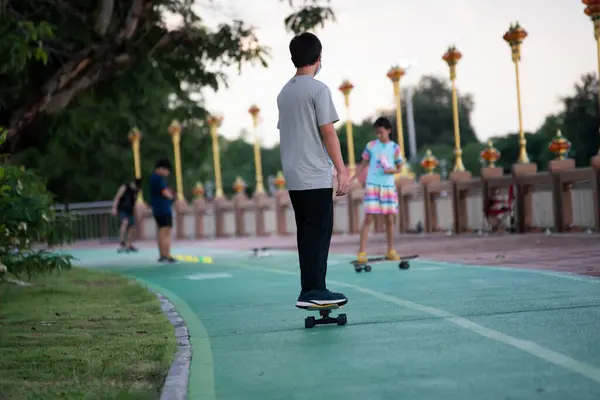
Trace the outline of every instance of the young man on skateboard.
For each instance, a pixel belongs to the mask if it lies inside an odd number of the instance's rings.
[[[112,214],[119,217],[120,223],[120,251],[138,251],[133,245],[133,232],[135,229],[135,219],[134,214],[135,204],[137,200],[139,191],[141,187],[141,180],[137,178],[134,181],[121,185],[113,201]]]
[[[292,61],[297,70],[295,75],[284,85],[277,98],[279,114],[278,127],[280,134],[280,150],[283,172],[294,211],[297,228],[297,243],[301,275],[301,292],[295,305],[300,308],[306,308],[312,305],[335,304],[342,306],[348,301],[344,294],[331,292],[326,287],[327,260],[333,229],[333,168],[337,171],[337,195],[345,195],[349,186],[349,178],[341,154],[340,144],[333,124],[339,120],[331,95],[330,89],[323,83],[314,79],[321,67],[321,58],[322,46],[318,38],[310,33],[303,33],[293,38],[289,45]]]
[[[155,164],[155,168],[149,180],[150,192],[150,197],[153,215],[157,225],[158,230],[157,235],[157,240],[159,252],[159,262],[175,263],[175,259],[170,255],[172,223],[172,202],[174,198],[172,190],[168,187],[166,179],[169,175],[171,170],[171,164],[168,159],[161,159]]]

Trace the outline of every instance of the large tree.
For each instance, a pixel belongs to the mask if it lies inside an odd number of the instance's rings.
[[[186,188],[190,189],[196,180],[204,180],[213,175],[208,129],[202,121],[206,115],[202,99],[198,94],[203,87],[217,89],[228,83],[223,67],[259,62],[266,67],[269,57],[267,50],[258,43],[252,28],[242,21],[232,21],[213,30],[206,27],[201,17],[211,3],[200,6],[189,0],[141,0],[80,2],[75,0],[9,0],[0,3],[0,47],[3,57],[0,61],[0,126],[7,127],[13,160],[38,171],[47,179],[50,190],[58,195],[60,201],[104,200],[112,197],[119,183],[133,175],[133,162],[127,134],[135,125],[143,132],[142,148],[142,168],[144,175],[157,157],[173,155],[167,128],[172,119],[178,119],[183,125],[182,152]],[[313,28],[333,17],[332,10],[319,0],[287,1],[293,12],[282,21],[291,33]],[[175,28],[167,28],[166,17],[182,20]]]
[[[223,67],[257,61],[266,66],[268,52],[258,42],[251,27],[239,19],[223,24],[213,31],[203,23],[202,13],[209,5],[199,5],[191,0],[103,0],[91,1],[69,0],[6,0],[0,3],[0,46],[3,56],[0,66],[0,124],[8,129],[8,141],[14,150],[20,135],[39,135],[40,129],[35,124],[42,115],[57,115],[81,94],[133,69],[149,73],[152,68],[159,69],[165,82],[171,82],[172,102],[188,101],[190,94],[207,85],[216,88],[226,80],[221,71]],[[296,7],[284,21],[287,28],[294,33],[314,27],[333,17],[331,8],[319,4],[319,0],[305,0],[299,7],[296,0],[286,0],[291,7]],[[167,27],[167,17],[181,22],[174,28]]]

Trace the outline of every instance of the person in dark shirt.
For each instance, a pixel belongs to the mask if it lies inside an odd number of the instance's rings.
[[[168,177],[172,168],[169,159],[161,159],[155,164],[155,168],[149,180],[150,192],[150,197],[152,212],[158,228],[157,240],[159,252],[159,262],[173,263],[176,260],[170,255],[171,239],[171,234],[173,221],[172,212],[172,203],[174,199],[173,191],[168,186],[166,177]]]
[[[120,186],[117,193],[114,198],[112,210],[112,214],[119,217],[120,223],[120,246],[119,251],[138,251],[133,245],[133,233],[135,229],[135,221],[134,212],[135,206],[141,186],[141,179],[136,178],[134,181],[124,184]]]

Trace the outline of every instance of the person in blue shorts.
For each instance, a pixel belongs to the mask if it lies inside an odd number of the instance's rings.
[[[149,180],[150,199],[153,216],[156,222],[158,230],[157,233],[157,240],[159,252],[159,262],[174,263],[175,259],[170,255],[171,241],[171,234],[173,222],[172,209],[172,204],[174,197],[173,191],[168,186],[166,178],[170,175],[172,167],[169,159],[161,159],[155,164],[155,168]]]

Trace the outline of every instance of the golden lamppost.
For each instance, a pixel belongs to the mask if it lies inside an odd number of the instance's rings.
[[[181,161],[180,150],[181,130],[182,132],[181,126],[177,120],[173,120],[168,128],[168,132],[172,139],[173,146],[174,150],[175,166],[176,186],[177,190],[177,200],[184,200],[183,186],[182,182]]]
[[[220,126],[222,122],[223,118],[222,116],[212,116],[212,115],[208,117],[207,121],[209,125],[212,140],[213,160],[214,164],[215,184],[215,198],[221,198],[224,196],[222,184],[221,170],[219,148],[217,130]]]
[[[260,144],[258,130],[258,117],[260,110],[258,106],[252,105],[248,110],[253,120],[253,126],[255,138],[254,143],[254,155],[255,165],[256,181],[256,185],[255,194],[261,194],[265,193],[263,182],[262,168],[261,157]]]
[[[584,11],[586,15],[590,17],[593,23],[594,27],[594,33],[596,41],[597,47],[598,71],[600,77],[600,0],[582,0],[583,4],[587,6]],[[600,78],[598,81],[599,89],[598,95],[600,96]]]
[[[134,173],[136,179],[141,179],[140,150],[140,143],[142,136],[142,134],[137,127],[134,127],[128,135],[128,138],[132,146],[132,149],[134,161]],[[139,203],[143,203],[143,195],[142,191],[139,191],[137,200]]]
[[[421,161],[420,164],[427,172],[427,173],[431,175],[435,169],[439,164],[439,162],[437,158],[433,155],[430,149],[427,149],[425,155]]]
[[[519,125],[519,148],[520,146],[518,162],[520,164],[528,164],[530,161],[526,149],[526,141],[523,128],[520,86],[519,63],[521,59],[521,44],[528,35],[526,31],[517,23],[510,26],[509,30],[504,34],[503,39],[510,45],[512,52],[512,60],[515,65],[516,81]]]
[[[352,123],[350,115],[350,102],[349,97],[351,92],[354,87],[348,80],[344,80],[339,89],[344,96],[345,104],[347,112],[346,128],[347,138],[347,143],[350,175],[353,176],[356,170],[353,137],[352,127]]]
[[[493,168],[497,165],[494,164],[500,159],[501,154],[493,145],[492,141],[488,139],[487,145],[480,154],[481,159],[485,161],[487,167]]]
[[[562,133],[559,128],[556,135],[551,142],[548,147],[549,151],[556,155],[558,160],[566,160],[568,152],[571,148],[571,144],[569,140],[562,136]]]
[[[402,118],[401,101],[400,80],[405,74],[405,70],[398,66],[393,66],[387,73],[387,77],[392,81],[395,100],[397,130],[398,143],[401,151],[401,155],[404,162],[401,171],[399,175],[405,177],[413,178],[414,174],[410,173],[408,163],[405,157],[405,152],[403,131]]]
[[[456,66],[458,62],[462,57],[462,54],[457,50],[455,46],[451,46],[447,51],[442,58],[448,65],[450,69],[450,76],[452,87],[453,120],[454,124],[455,156],[455,163],[452,171],[465,171],[465,169],[462,158],[462,153],[460,139],[458,103],[455,79],[456,81]]]

